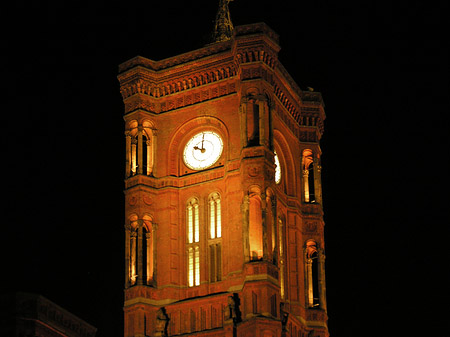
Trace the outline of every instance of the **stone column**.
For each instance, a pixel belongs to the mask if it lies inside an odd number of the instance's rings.
[[[152,232],[152,270],[153,268],[152,277],[152,285],[156,287],[157,277],[157,238],[157,232],[158,226],[156,223],[152,223],[151,234]]]
[[[310,202],[309,187],[309,173],[308,169],[304,169],[303,172],[304,191],[304,202],[308,203]]]
[[[152,143],[151,140],[147,140],[146,143],[147,152],[146,165],[147,166],[146,171],[146,175],[151,175],[152,171],[153,162],[152,153],[153,155],[151,148]]]
[[[284,262],[285,264],[284,257],[283,228],[283,223],[281,219],[278,219],[278,240],[279,258],[280,278],[280,294],[282,299],[284,300],[285,298],[285,286],[284,281],[285,283],[284,276],[285,269]]]
[[[326,293],[325,272],[325,255],[323,249],[320,249],[318,258],[319,260],[319,273],[318,277],[319,287],[319,300],[320,306],[323,310],[327,310],[326,297]]]
[[[150,286],[153,278],[153,251],[152,236],[150,232],[146,232],[148,233],[145,233],[146,243],[146,275],[147,277],[146,284]]]
[[[244,256],[244,261],[249,263],[250,259],[250,253],[249,232],[249,196],[245,195],[242,203],[241,208],[243,228],[243,240],[244,248],[243,246]]]
[[[313,283],[312,266],[313,260],[307,256],[306,257],[306,267],[307,287],[307,298],[308,304],[307,302],[308,307],[313,307],[314,302]]]
[[[143,140],[143,131],[142,126],[139,126],[138,128],[137,151],[138,151],[137,155],[138,159],[137,168],[137,173],[139,174],[143,174],[143,145],[144,147]]]
[[[126,168],[126,173],[125,171],[126,177],[129,177],[131,174],[131,136],[129,131],[127,131],[125,132],[126,140],[126,164],[125,162]]]
[[[266,116],[265,101],[260,98],[257,103],[258,104],[259,114],[259,144],[261,145],[265,145],[266,143]]]
[[[278,251],[278,239],[277,220],[276,209],[277,209],[276,205],[277,205],[275,196],[274,195],[271,199],[271,221],[272,229],[271,227],[272,237],[272,250],[273,254],[272,261],[278,265],[279,256]]]
[[[261,204],[262,232],[262,236],[263,248],[262,246],[263,252],[263,260],[268,262],[269,258],[268,245],[268,240],[267,219],[267,207],[266,194],[262,192],[261,197]]]
[[[137,146],[137,140],[134,138],[132,138],[131,141],[131,173],[132,175],[136,174],[137,162],[136,154]]]
[[[136,282],[136,239],[137,233],[134,231],[131,232],[131,237],[130,262],[131,266],[130,271],[130,277],[131,285],[134,285]]]
[[[137,238],[137,284],[141,286],[144,282],[143,277],[143,226],[143,221],[141,218],[139,221],[138,219]]]
[[[314,179],[315,197],[315,201],[318,203],[322,204],[322,196],[321,177],[321,170],[322,168],[319,162],[319,158],[316,158],[318,159],[314,161]]]
[[[243,149],[247,146],[248,142],[247,120],[247,100],[248,99],[244,98],[241,100],[240,109],[240,116],[241,136],[241,145]]]
[[[125,224],[125,288],[129,288],[130,286],[131,271],[130,266],[130,246],[131,234],[130,236],[131,227],[128,223],[126,226]]]

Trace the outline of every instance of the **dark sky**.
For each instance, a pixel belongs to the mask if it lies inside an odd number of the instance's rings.
[[[323,188],[326,228],[327,284],[330,335],[338,337],[423,335],[441,337],[450,335],[450,327],[444,320],[449,298],[448,215],[449,108],[448,37],[444,35],[449,2],[400,1],[395,5],[383,2],[235,0],[230,6],[233,23],[239,25],[264,21],[281,36],[279,59],[301,88],[312,87],[323,94],[326,106],[325,134],[322,140],[323,160]],[[18,1],[2,7],[2,72],[1,91],[3,199],[1,244],[2,290],[20,290],[40,293],[98,328],[98,337],[123,337],[122,316],[123,294],[123,192],[124,162],[123,106],[116,77],[118,64],[138,55],[157,60],[199,48],[205,44],[212,29],[218,1],[92,1]]]

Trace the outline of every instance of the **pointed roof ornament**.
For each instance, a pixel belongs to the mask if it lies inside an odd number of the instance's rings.
[[[219,8],[216,16],[215,23],[215,27],[213,36],[214,42],[220,42],[229,40],[232,37],[234,29],[230,16],[229,8],[228,3],[234,0],[219,0]]]

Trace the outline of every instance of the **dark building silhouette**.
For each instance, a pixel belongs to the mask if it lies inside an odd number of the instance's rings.
[[[0,336],[5,337],[94,337],[97,329],[61,307],[40,295],[29,293],[18,292],[16,293],[9,293],[0,295]]]

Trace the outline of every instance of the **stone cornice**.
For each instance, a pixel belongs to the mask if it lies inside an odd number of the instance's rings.
[[[156,114],[169,111],[235,93],[239,93],[239,80],[263,80],[269,84],[277,106],[276,110],[283,120],[294,132],[301,141],[310,142],[318,142],[323,133],[325,116],[324,105],[321,94],[313,91],[302,91],[278,60],[279,42],[278,35],[262,22],[257,24],[238,26],[232,39],[224,42],[214,43],[193,51],[159,61],[155,61],[139,56],[121,64],[118,77],[125,106],[125,114],[139,109]]]
[[[22,318],[39,321],[57,330],[64,335],[76,337],[94,337],[97,329],[81,319],[42,296],[36,294],[19,292],[15,296],[17,311]]]

